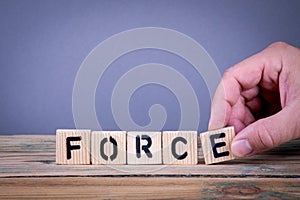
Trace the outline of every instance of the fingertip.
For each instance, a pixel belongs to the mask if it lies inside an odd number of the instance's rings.
[[[208,126],[208,130],[212,130],[222,128],[227,125],[228,122],[230,117],[231,110],[230,105],[223,100],[221,100],[216,103],[216,101],[214,101],[214,103],[211,109],[211,113],[209,122]]]
[[[210,131],[218,128],[213,124],[209,123],[208,128],[209,132]]]
[[[209,122],[208,126],[208,130],[213,130],[223,128],[226,124],[225,125],[225,120],[218,118],[213,118],[213,116],[212,116]]]
[[[231,152],[237,157],[242,157],[249,156],[253,153],[253,149],[248,140],[247,139],[243,139],[241,140],[234,140],[231,145]]]

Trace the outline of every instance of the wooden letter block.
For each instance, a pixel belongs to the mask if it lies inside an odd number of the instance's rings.
[[[92,140],[91,145],[91,160],[92,164],[126,164],[126,132],[124,131],[93,131],[91,135]]]
[[[166,164],[179,164],[194,165],[198,163],[197,152],[197,131],[166,131],[164,132],[163,133],[163,163]]]
[[[234,155],[230,152],[231,143],[235,135],[234,128],[235,127],[226,127],[228,128],[217,129],[219,130],[214,130],[206,132],[200,134],[200,136],[205,163],[208,164],[216,163],[234,159]]]
[[[161,144],[162,146],[161,139],[161,132],[128,132],[127,135],[127,163],[130,164],[162,164],[162,157],[161,152],[162,154]]]
[[[90,164],[90,130],[68,130],[58,129],[56,132],[56,163],[59,164],[66,164],[75,165],[86,164]]]

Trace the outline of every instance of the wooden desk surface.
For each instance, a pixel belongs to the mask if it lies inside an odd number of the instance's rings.
[[[233,199],[237,198],[250,199],[300,199],[300,140],[290,142],[263,154],[246,159],[241,159],[213,165],[204,165],[202,150],[199,145],[199,164],[191,166],[184,165],[180,166],[162,165],[144,165],[140,166],[126,165],[119,166],[87,165],[76,166],[55,164],[55,136],[43,135],[21,135],[17,136],[0,136],[0,199],[14,198],[29,199],[78,198],[114,199],[118,198],[143,199],[168,199],[172,198],[181,199]]]

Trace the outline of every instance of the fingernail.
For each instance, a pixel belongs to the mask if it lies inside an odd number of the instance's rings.
[[[231,150],[234,155],[238,157],[243,157],[248,155],[252,153],[253,150],[248,140],[237,140],[239,141],[234,141],[231,145]]]

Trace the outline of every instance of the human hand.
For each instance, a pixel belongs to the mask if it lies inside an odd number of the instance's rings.
[[[212,103],[211,114],[209,125],[209,130],[220,128],[227,126],[234,126],[237,133],[232,143],[231,148],[232,153],[238,157],[249,156],[267,150],[293,139],[300,138],[300,50],[283,42],[278,42],[271,45],[264,50],[250,57],[234,66],[226,71],[217,89]]]

